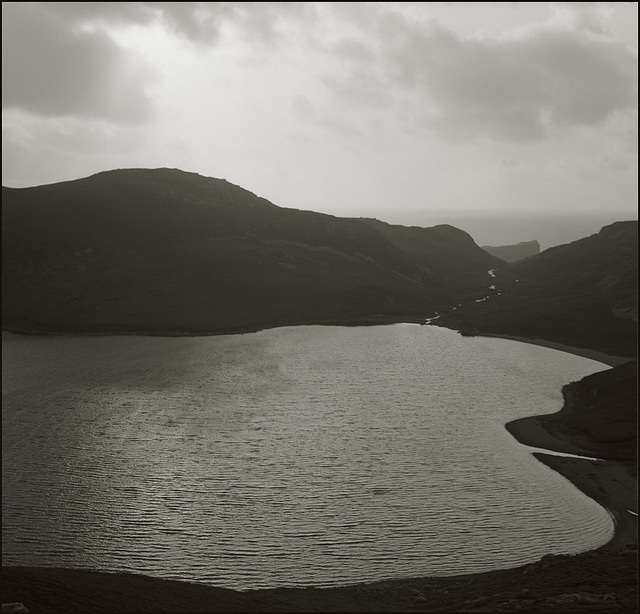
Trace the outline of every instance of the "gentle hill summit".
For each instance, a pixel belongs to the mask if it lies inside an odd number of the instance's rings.
[[[533,256],[540,254],[540,245],[537,240],[522,242],[513,245],[499,246],[482,246],[482,249],[488,253],[505,261],[511,263]]]
[[[453,229],[409,229],[279,207],[227,181],[171,169],[131,169],[103,172],[84,179],[25,189],[3,188],[3,326],[12,330],[109,333],[138,332],[170,334],[224,332],[298,323],[420,321],[428,313],[474,295],[486,283],[487,269],[500,263],[478,247],[466,233]]]

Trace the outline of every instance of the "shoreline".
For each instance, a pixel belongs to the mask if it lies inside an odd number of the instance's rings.
[[[634,495],[635,480],[622,464],[611,461],[598,461],[570,458],[538,453],[533,453],[536,459],[562,475],[581,491],[608,511],[614,523],[614,533],[609,541],[596,550],[618,550],[637,543],[638,528],[637,523],[637,499]]]
[[[599,350],[577,347],[537,338],[530,338],[512,335],[492,333],[478,333],[476,336],[492,338],[497,338],[531,344],[549,348],[587,358],[604,364],[613,367],[630,362],[633,358],[611,355]]]
[[[510,422],[505,425],[506,430],[521,444],[547,450],[549,455],[540,451],[532,453],[538,460],[563,476],[577,488],[604,508],[614,519],[614,532],[610,540],[599,549],[616,549],[637,543],[638,534],[637,519],[638,506],[637,493],[637,481],[630,466],[636,463],[608,460],[592,460],[571,458],[554,455],[553,452],[564,453],[582,456],[593,456],[593,452],[568,439],[558,437],[545,428],[542,416],[532,416]]]
[[[27,329],[10,325],[3,325],[2,332],[28,336],[86,336],[90,337],[125,336],[176,337],[203,337],[248,334],[279,328],[301,326],[335,326],[339,327],[378,326],[397,324],[414,324],[423,325],[424,315],[412,314],[399,317],[379,315],[323,320],[294,321],[271,323],[267,322],[226,328],[183,331],[177,330],[114,330],[110,331],[105,329],[97,331],[83,330],[56,329],[52,327],[48,330],[31,328]]]
[[[597,549],[617,550],[637,543],[638,536],[637,517],[638,508],[637,491],[637,481],[631,470],[630,463],[611,460],[592,460],[559,456],[552,452],[564,453],[582,456],[594,456],[592,452],[566,439],[557,437],[544,427],[541,416],[532,416],[510,422],[505,425],[506,430],[521,444],[550,451],[549,454],[539,451],[531,452],[536,459],[561,475],[582,492],[601,506],[610,514],[614,522],[614,531],[610,540]]]
[[[78,569],[11,567],[2,567],[3,603],[21,603],[31,612],[76,612],[86,614],[92,612],[363,612],[549,612],[636,612],[637,601],[636,578],[636,552],[629,549],[622,552],[592,551],[576,555],[547,555],[538,561],[515,568],[447,577],[415,577],[330,588],[281,588],[241,592],[207,585],[168,580],[136,574],[98,572]]]
[[[544,418],[551,413],[526,417],[506,423],[505,428],[520,444],[550,451],[550,454],[531,452],[536,459],[561,475],[582,492],[604,508],[612,517],[614,524],[614,533],[608,542],[596,550],[616,550],[638,544],[638,514],[637,478],[632,472],[631,465],[637,466],[635,462],[624,462],[612,460],[601,460],[571,459],[552,454],[554,452],[572,454],[580,456],[593,456],[594,453],[566,435],[560,437],[545,428]],[[478,332],[470,336],[498,338],[537,345],[569,353],[599,362],[612,368],[630,362],[634,358],[611,355],[599,350],[571,346],[542,339],[495,333]],[[568,401],[565,397],[563,405],[556,413],[562,412]]]
[[[614,532],[610,540],[598,549],[614,550],[638,543],[637,515],[638,510],[637,481],[632,469],[636,462],[605,459],[594,460],[574,459],[553,455],[554,452],[593,457],[594,452],[583,446],[578,439],[564,433],[560,436],[546,428],[545,417],[562,412],[569,402],[563,391],[563,405],[558,411],[551,414],[533,415],[505,423],[505,429],[521,444],[549,451],[551,453],[532,452],[536,459],[564,477],[582,492],[603,507],[612,517],[614,524]],[[570,353],[600,362],[612,368],[634,360],[630,358],[608,355],[601,351],[578,348],[544,340],[497,334],[477,335],[500,338],[538,345]]]
[[[2,332],[28,336],[88,336],[92,337],[109,336],[191,337],[201,337],[248,334],[279,328],[301,326],[335,326],[339,327],[380,326],[398,324],[415,324],[423,326],[434,326],[456,331],[463,336],[497,338],[536,345],[569,353],[596,361],[612,367],[634,360],[631,357],[612,355],[600,350],[567,345],[543,339],[506,334],[486,332],[469,332],[454,325],[437,324],[426,323],[424,316],[413,314],[398,318],[391,316],[368,316],[360,318],[331,320],[314,320],[299,322],[266,323],[222,329],[195,331],[179,331],[175,330],[161,331],[155,330],[145,331],[135,330],[131,331],[119,330],[112,331],[50,330],[26,329],[8,325],[2,327]]]

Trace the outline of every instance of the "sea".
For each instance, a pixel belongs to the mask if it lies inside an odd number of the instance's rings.
[[[595,361],[545,347],[503,339],[468,337],[438,326],[396,324],[364,327],[312,326],[284,327],[247,334],[194,337],[108,336],[44,336],[3,333],[2,565],[45,566],[134,573],[242,590],[279,587],[336,586],[394,578],[455,575],[508,568],[534,561],[546,554],[573,554],[598,547],[612,538],[613,523],[607,511],[533,456],[506,431],[505,422],[561,409],[563,385],[610,367]]]

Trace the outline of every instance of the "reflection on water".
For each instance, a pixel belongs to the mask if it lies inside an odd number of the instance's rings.
[[[290,327],[247,335],[192,338],[111,337],[23,337],[3,334],[3,564],[60,566],[129,571],[241,589],[280,586],[326,586],[395,577],[454,574],[509,567],[531,561],[548,552],[572,553],[600,546],[613,534],[608,513],[530,455],[503,429],[506,421],[560,409],[562,385],[607,367],[597,362],[541,347],[498,339],[466,338],[444,328],[397,325],[378,327]]]

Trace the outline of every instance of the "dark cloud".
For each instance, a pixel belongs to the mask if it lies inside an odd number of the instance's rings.
[[[69,24],[90,23],[117,24],[132,24],[147,25],[159,21],[168,29],[190,40],[213,42],[217,39],[221,18],[230,12],[229,3],[159,2],[49,2],[40,4],[42,10],[59,17]],[[214,10],[208,5],[215,5]]]
[[[283,16],[303,16],[315,13],[313,3],[283,2],[47,2],[42,4],[46,10],[73,22],[101,21],[107,23],[127,23],[148,24],[159,21],[169,30],[185,39],[195,43],[211,44],[217,42],[223,24],[232,24],[236,26],[237,33],[253,41],[275,40],[280,31]]]
[[[283,24],[282,15],[301,17],[314,12],[310,3],[157,2],[37,2],[33,3],[3,3],[3,108],[21,109],[43,116],[76,116],[97,117],[118,122],[143,122],[151,116],[154,107],[147,93],[147,87],[154,77],[154,72],[133,54],[120,47],[108,33],[115,26],[160,24],[170,32],[194,44],[213,45],[218,42],[223,23],[234,27],[234,33],[251,43],[276,41]]]
[[[360,105],[375,106],[385,106],[393,101],[393,93],[387,86],[387,81],[373,71],[363,66],[356,66],[349,75],[347,80],[331,75],[325,76],[322,80],[342,98]]]
[[[638,153],[638,129],[637,116],[635,120],[630,128],[624,131],[621,135],[623,140],[626,144],[629,151],[636,154]]]
[[[2,94],[3,108],[19,108],[42,116],[80,116],[99,117],[120,122],[142,122],[151,114],[151,105],[144,88],[150,72],[140,63],[130,57],[105,34],[99,31],[86,32],[73,27],[69,23],[31,3],[3,3]]]
[[[622,43],[603,36],[600,22],[590,21],[590,28],[541,26],[517,37],[499,39],[486,37],[463,38],[435,22],[420,25],[395,14],[387,13],[380,16],[374,32],[379,44],[376,62],[361,61],[351,52],[342,56],[351,67],[346,77],[334,80],[332,85],[336,94],[356,100],[353,90],[361,84],[360,95],[371,103],[384,102],[370,87],[377,80],[384,80],[383,89],[394,94],[410,92],[424,108],[424,115],[415,118],[416,126],[426,125],[454,139],[464,139],[479,135],[518,141],[540,139],[551,129],[571,126],[600,124],[617,111],[637,106],[637,58]]]
[[[341,56],[363,62],[369,62],[375,60],[375,54],[370,48],[362,42],[348,39],[344,39],[334,46],[334,52]]]

